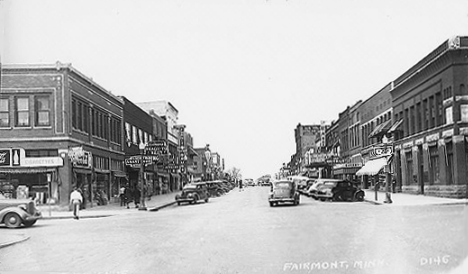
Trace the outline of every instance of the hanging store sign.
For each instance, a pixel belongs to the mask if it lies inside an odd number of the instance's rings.
[[[157,155],[155,156],[167,155],[168,153],[168,148],[166,140],[156,140],[152,142],[149,142],[146,146],[145,150],[145,154],[150,155]]]
[[[391,145],[382,145],[380,146],[374,147],[370,154],[371,157],[376,157],[389,156],[393,154],[393,146]]]
[[[125,164],[125,165],[129,166],[133,168],[137,168],[141,166],[141,159],[143,158],[143,162],[144,166],[152,165],[158,162],[159,158],[158,156],[148,155],[144,155],[142,156],[144,157],[138,155],[136,156],[132,156],[124,160]]]
[[[71,158],[74,167],[82,168],[86,168],[88,169],[92,167],[92,156],[91,152],[85,151],[83,151],[82,155],[77,154],[75,157]]]

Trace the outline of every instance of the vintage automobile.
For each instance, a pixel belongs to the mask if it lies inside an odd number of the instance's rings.
[[[28,199],[3,199],[0,196],[0,224],[4,224],[10,228],[16,228],[22,226],[29,227],[35,224],[38,219],[42,218],[41,212],[37,210],[35,205],[35,201]]]
[[[210,197],[217,197],[221,196],[229,191],[224,185],[222,181],[209,181],[207,182],[206,182],[208,193],[209,191]]]
[[[300,195],[297,189],[296,183],[294,181],[284,180],[279,180],[277,181],[272,181],[271,185],[269,197],[269,202],[270,206],[274,206],[280,203],[291,203],[295,205],[299,205],[300,201]]]
[[[183,189],[180,195],[178,193],[175,197],[175,199],[178,205],[185,202],[185,203],[194,204],[198,202],[199,201],[203,200],[207,203],[209,201],[210,193],[209,195],[207,184],[204,182],[197,182],[199,183],[194,183],[186,185]]]
[[[323,201],[327,200],[338,201],[363,201],[365,193],[359,186],[359,183],[352,182],[347,180],[335,179],[322,179],[323,183],[317,187],[317,192],[315,196],[319,199]]]
[[[323,185],[324,181],[325,180],[317,179],[319,180],[315,180],[312,185],[308,188],[306,192],[306,196],[313,197],[311,198],[318,199],[317,195],[317,191],[320,186]]]

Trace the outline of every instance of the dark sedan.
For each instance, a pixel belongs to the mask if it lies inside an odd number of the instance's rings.
[[[327,200],[340,201],[363,201],[365,195],[364,191],[360,189],[359,184],[347,180],[333,179],[323,179],[322,184],[318,186],[315,196],[319,199],[323,201]]]
[[[202,182],[200,183],[195,183],[184,186],[184,187],[180,195],[178,193],[175,197],[175,199],[178,205],[182,203],[186,203],[193,204],[197,203],[199,201],[204,201],[207,203],[209,200],[210,195],[208,191],[208,189],[206,183]]]

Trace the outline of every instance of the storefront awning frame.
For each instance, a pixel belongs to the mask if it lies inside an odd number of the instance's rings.
[[[360,176],[363,175],[370,175],[372,176],[377,174],[387,165],[387,161],[386,157],[382,157],[380,158],[374,159],[367,162],[361,169],[356,172],[356,175]]]

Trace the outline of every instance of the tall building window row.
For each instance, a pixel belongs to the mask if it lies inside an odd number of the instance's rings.
[[[100,109],[96,107],[90,107],[88,103],[82,101],[74,98],[72,101],[72,125],[73,129],[78,130],[85,133],[90,134],[95,137],[110,141],[119,144],[121,139],[122,133],[121,124],[121,120],[113,117],[111,118],[105,111]]]
[[[0,97],[0,128],[11,127],[11,117],[14,117],[13,124],[16,127],[47,127],[51,125],[50,95],[21,95],[20,96]]]

